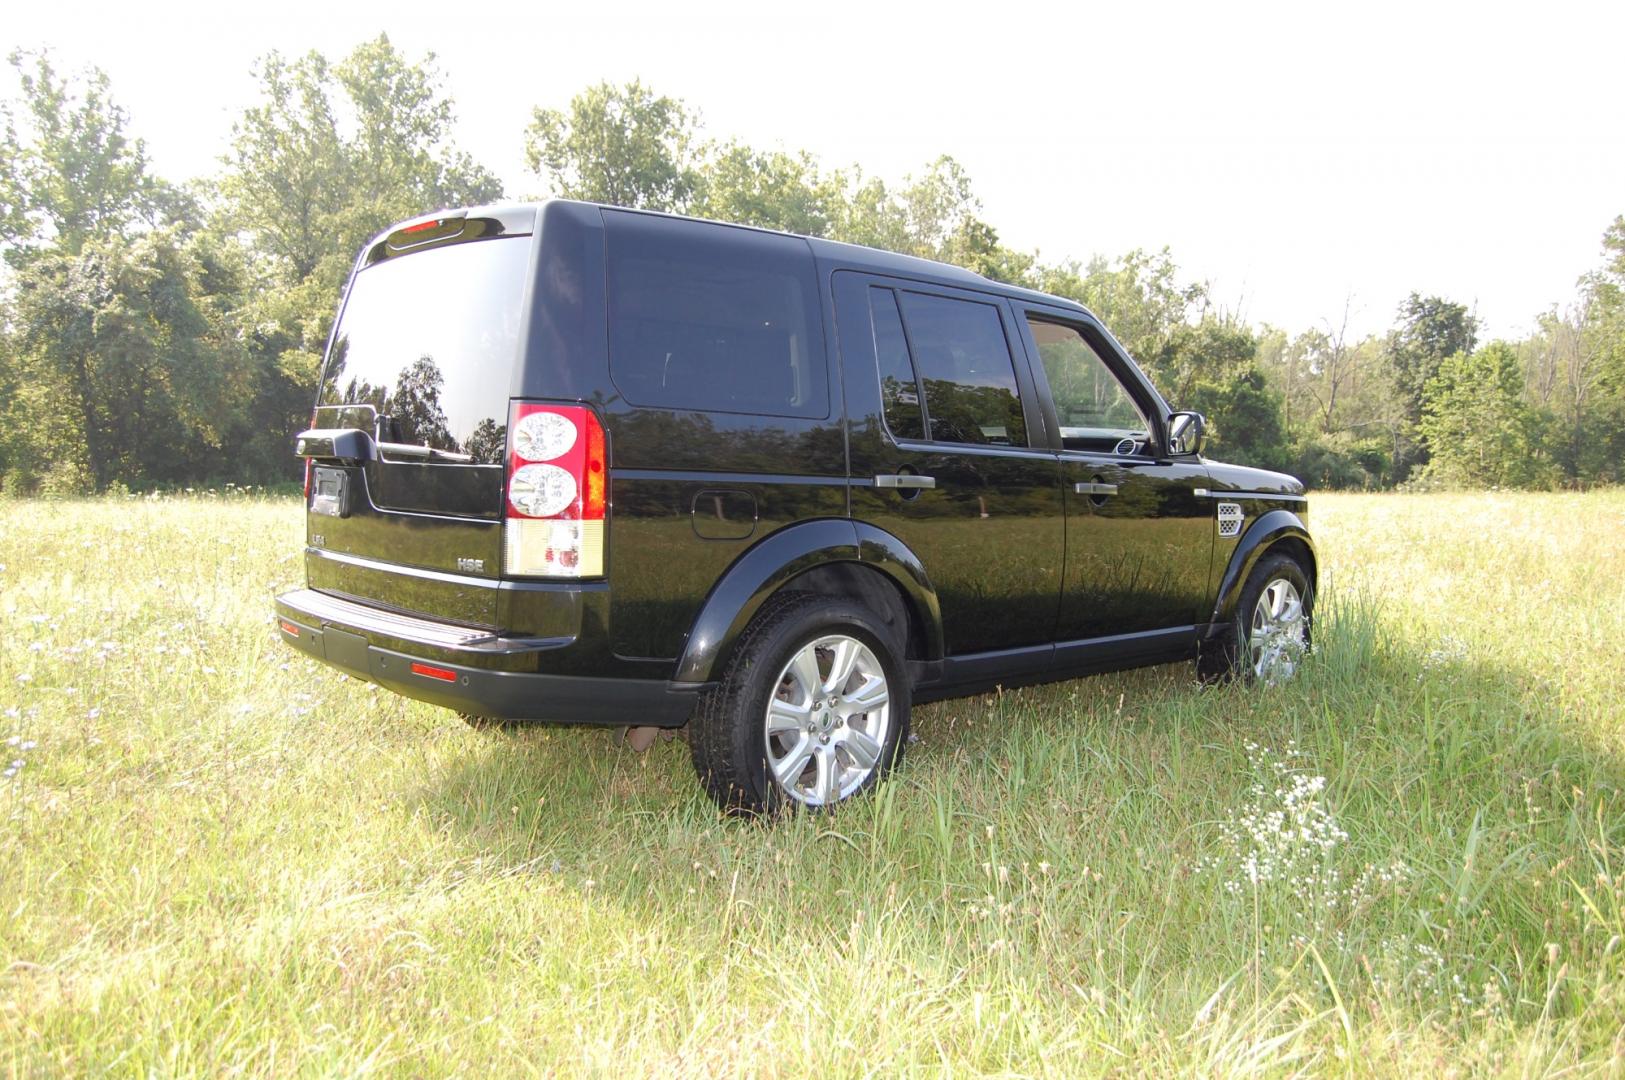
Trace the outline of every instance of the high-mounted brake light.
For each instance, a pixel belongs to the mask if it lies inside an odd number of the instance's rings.
[[[411,235],[431,230],[438,227],[443,223],[438,219],[431,219],[431,220],[407,227],[400,230],[403,235]]]
[[[603,574],[604,521],[607,503],[607,464],[604,431],[595,413],[587,407],[514,402],[510,412],[504,572],[513,575],[568,577],[594,577]]]

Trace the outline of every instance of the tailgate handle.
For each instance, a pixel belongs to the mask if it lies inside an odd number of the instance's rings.
[[[390,455],[428,461],[429,460],[448,461],[458,463],[469,463],[473,461],[472,455],[452,451],[448,451],[426,445],[382,441],[377,441],[376,446],[381,455]]]
[[[1107,496],[1116,494],[1118,489],[1116,484],[1103,483],[1098,482],[1079,482],[1075,484],[1075,493],[1096,496]]]
[[[913,474],[883,474],[874,476],[874,483],[877,488],[902,489],[918,490],[923,489],[934,489],[936,485],[935,477]]]

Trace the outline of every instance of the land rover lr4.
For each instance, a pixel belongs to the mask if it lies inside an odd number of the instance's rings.
[[[565,200],[537,205],[441,211],[381,234],[360,253],[329,344],[311,427],[295,440],[306,465],[306,587],[276,598],[276,622],[286,643],[354,676],[477,719],[687,728],[700,781],[724,808],[830,807],[876,784],[902,752],[912,703],[988,689],[1191,658],[1204,678],[1288,678],[1308,640],[1317,567],[1300,483],[1287,476],[1202,459],[1203,418],[1171,409],[1100,322],[1078,303],[994,282],[948,265],[812,238]]]

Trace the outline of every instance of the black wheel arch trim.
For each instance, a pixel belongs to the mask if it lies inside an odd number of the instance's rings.
[[[1262,556],[1285,541],[1292,540],[1301,543],[1308,553],[1309,563],[1304,569],[1312,588],[1316,583],[1318,572],[1318,557],[1306,525],[1297,514],[1289,510],[1277,508],[1266,512],[1256,519],[1238,541],[1217,590],[1211,626],[1222,629],[1234,617],[1241,592],[1249,574]]]
[[[710,682],[762,604],[796,576],[830,563],[851,563],[867,567],[886,576],[913,606],[926,635],[921,647],[927,660],[940,660],[944,653],[939,601],[920,559],[900,539],[868,523],[832,518],[799,523],[772,533],[741,554],[711,589],[688,635],[674,675],[675,683],[685,684]]]

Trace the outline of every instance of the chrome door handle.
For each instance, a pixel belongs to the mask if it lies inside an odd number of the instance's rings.
[[[1118,485],[1098,482],[1077,482],[1075,486],[1075,492],[1079,494],[1104,496],[1117,494]]]
[[[874,483],[877,488],[904,489],[934,489],[936,482],[934,477],[914,474],[883,474],[874,476]]]

